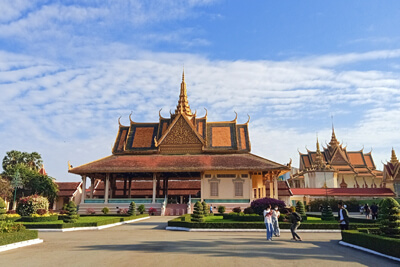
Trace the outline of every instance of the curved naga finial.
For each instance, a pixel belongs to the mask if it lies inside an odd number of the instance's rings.
[[[68,161],[68,170],[72,169],[73,167],[70,163],[70,161]]]
[[[250,115],[248,114],[247,113],[248,119],[246,123],[247,125],[249,123],[250,119]]]
[[[172,118],[173,115],[171,111],[171,108],[169,112]]]
[[[208,110],[205,108],[204,108],[206,112],[205,116],[203,117],[207,117],[208,113]]]
[[[133,120],[132,122],[131,116],[133,112],[132,110],[129,116],[130,122],[133,123],[135,122]]]
[[[292,160],[292,158],[290,158],[290,160],[288,164],[286,165],[290,168],[291,168]]]
[[[167,119],[165,118],[161,115],[162,107],[159,111],[159,118],[162,119]]]
[[[121,115],[118,119],[119,126],[122,127],[123,126],[120,121],[120,120],[122,116]]]
[[[236,111],[233,112],[236,114],[234,121],[233,119],[232,122],[236,122],[238,117],[238,115]]]
[[[299,149],[298,147],[297,149],[298,153],[301,155],[302,154]]]
[[[195,110],[195,113],[193,115],[195,118],[197,114],[197,110]]]

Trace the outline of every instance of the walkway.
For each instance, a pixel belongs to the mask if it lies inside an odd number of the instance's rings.
[[[396,266],[395,262],[338,245],[340,233],[315,233],[301,234],[304,242],[291,242],[289,233],[284,233],[281,237],[271,242],[266,241],[262,233],[219,233],[179,232],[165,231],[166,221],[173,217],[153,217],[148,220],[98,231],[55,233],[48,232],[39,234],[44,241],[42,245],[37,245],[1,253],[0,257],[2,266],[117,266],[199,266],[204,267],[221,266],[325,266],[386,266]]]

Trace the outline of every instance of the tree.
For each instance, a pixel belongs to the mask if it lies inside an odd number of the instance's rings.
[[[258,199],[251,202],[251,207],[256,214],[262,215],[264,210],[265,210],[268,205],[271,205],[271,209],[272,208],[276,205],[280,208],[278,209],[282,209],[286,206],[285,202],[277,199],[265,197],[265,198]]]
[[[136,216],[136,206],[135,202],[132,201],[130,204],[128,212],[129,217],[130,216]]]
[[[6,212],[6,205],[3,199],[0,196],[0,221],[5,220],[6,214],[5,216]]]
[[[322,211],[321,220],[330,221],[334,221],[335,219],[333,214],[332,211],[331,207],[329,205],[325,205],[327,206],[324,206]]]
[[[33,170],[38,170],[42,164],[42,159],[40,154],[36,152],[34,152],[30,153],[13,150],[12,151],[6,152],[6,156],[3,159],[2,166],[5,173],[8,173],[9,168],[14,168],[16,165],[21,164],[26,166]]]
[[[203,212],[204,216],[208,217],[206,216],[208,216],[210,212],[209,207],[205,201],[204,201],[201,203],[203,208]]]
[[[296,212],[300,214],[303,220],[307,220],[307,215],[306,217],[305,209],[304,205],[302,201],[298,201],[296,204]]]
[[[386,236],[396,238],[400,238],[400,206],[398,202],[393,198],[385,198],[381,205],[379,219],[382,226],[381,225],[381,230]]]
[[[76,204],[72,201],[71,200],[68,204],[67,209],[68,212],[66,217],[65,215],[63,219],[65,223],[74,223],[76,222],[78,218]]]
[[[4,199],[10,199],[12,195],[12,190],[13,190],[8,179],[1,177],[0,178],[0,197]]]
[[[194,210],[192,215],[191,216],[191,220],[197,222],[204,222],[203,207],[203,206],[200,201],[197,201],[195,205],[194,206]]]

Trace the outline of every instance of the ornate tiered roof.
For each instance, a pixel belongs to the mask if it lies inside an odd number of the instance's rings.
[[[391,160],[385,164],[384,165],[384,175],[383,173],[384,180],[388,182],[396,180],[396,181],[400,181],[400,163],[395,153],[395,151],[392,147],[391,156]]]
[[[382,177],[382,171],[377,170],[373,160],[371,152],[365,153],[364,154],[363,149],[359,151],[347,151],[347,148],[342,146],[337,140],[333,126],[332,129],[332,135],[331,140],[327,147],[323,147],[323,151],[320,151],[318,140],[317,141],[317,150],[313,151],[307,150],[307,154],[300,153],[300,172],[316,170],[330,169],[339,173],[340,174],[352,174],[364,176]]]
[[[112,152],[115,155],[130,154],[152,154],[156,153],[167,154],[180,154],[219,153],[237,153],[250,152],[251,148],[248,129],[248,121],[243,124],[237,124],[237,113],[235,119],[231,121],[219,122],[207,122],[207,111],[204,117],[197,118],[196,114],[191,111],[187,97],[187,91],[183,72],[179,98],[175,113],[171,114],[170,118],[165,118],[161,116],[161,109],[159,113],[159,122],[149,123],[140,123],[132,121],[130,116],[130,126],[124,126],[120,123],[117,137]]]

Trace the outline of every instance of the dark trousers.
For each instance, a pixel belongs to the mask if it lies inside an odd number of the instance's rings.
[[[347,224],[340,224],[341,231],[342,230],[349,230],[349,225]]]
[[[377,219],[377,213],[372,213],[372,219],[375,220]]]
[[[301,239],[297,234],[296,232],[298,227],[299,227],[300,224],[292,224],[290,229],[293,237],[293,239]]]

